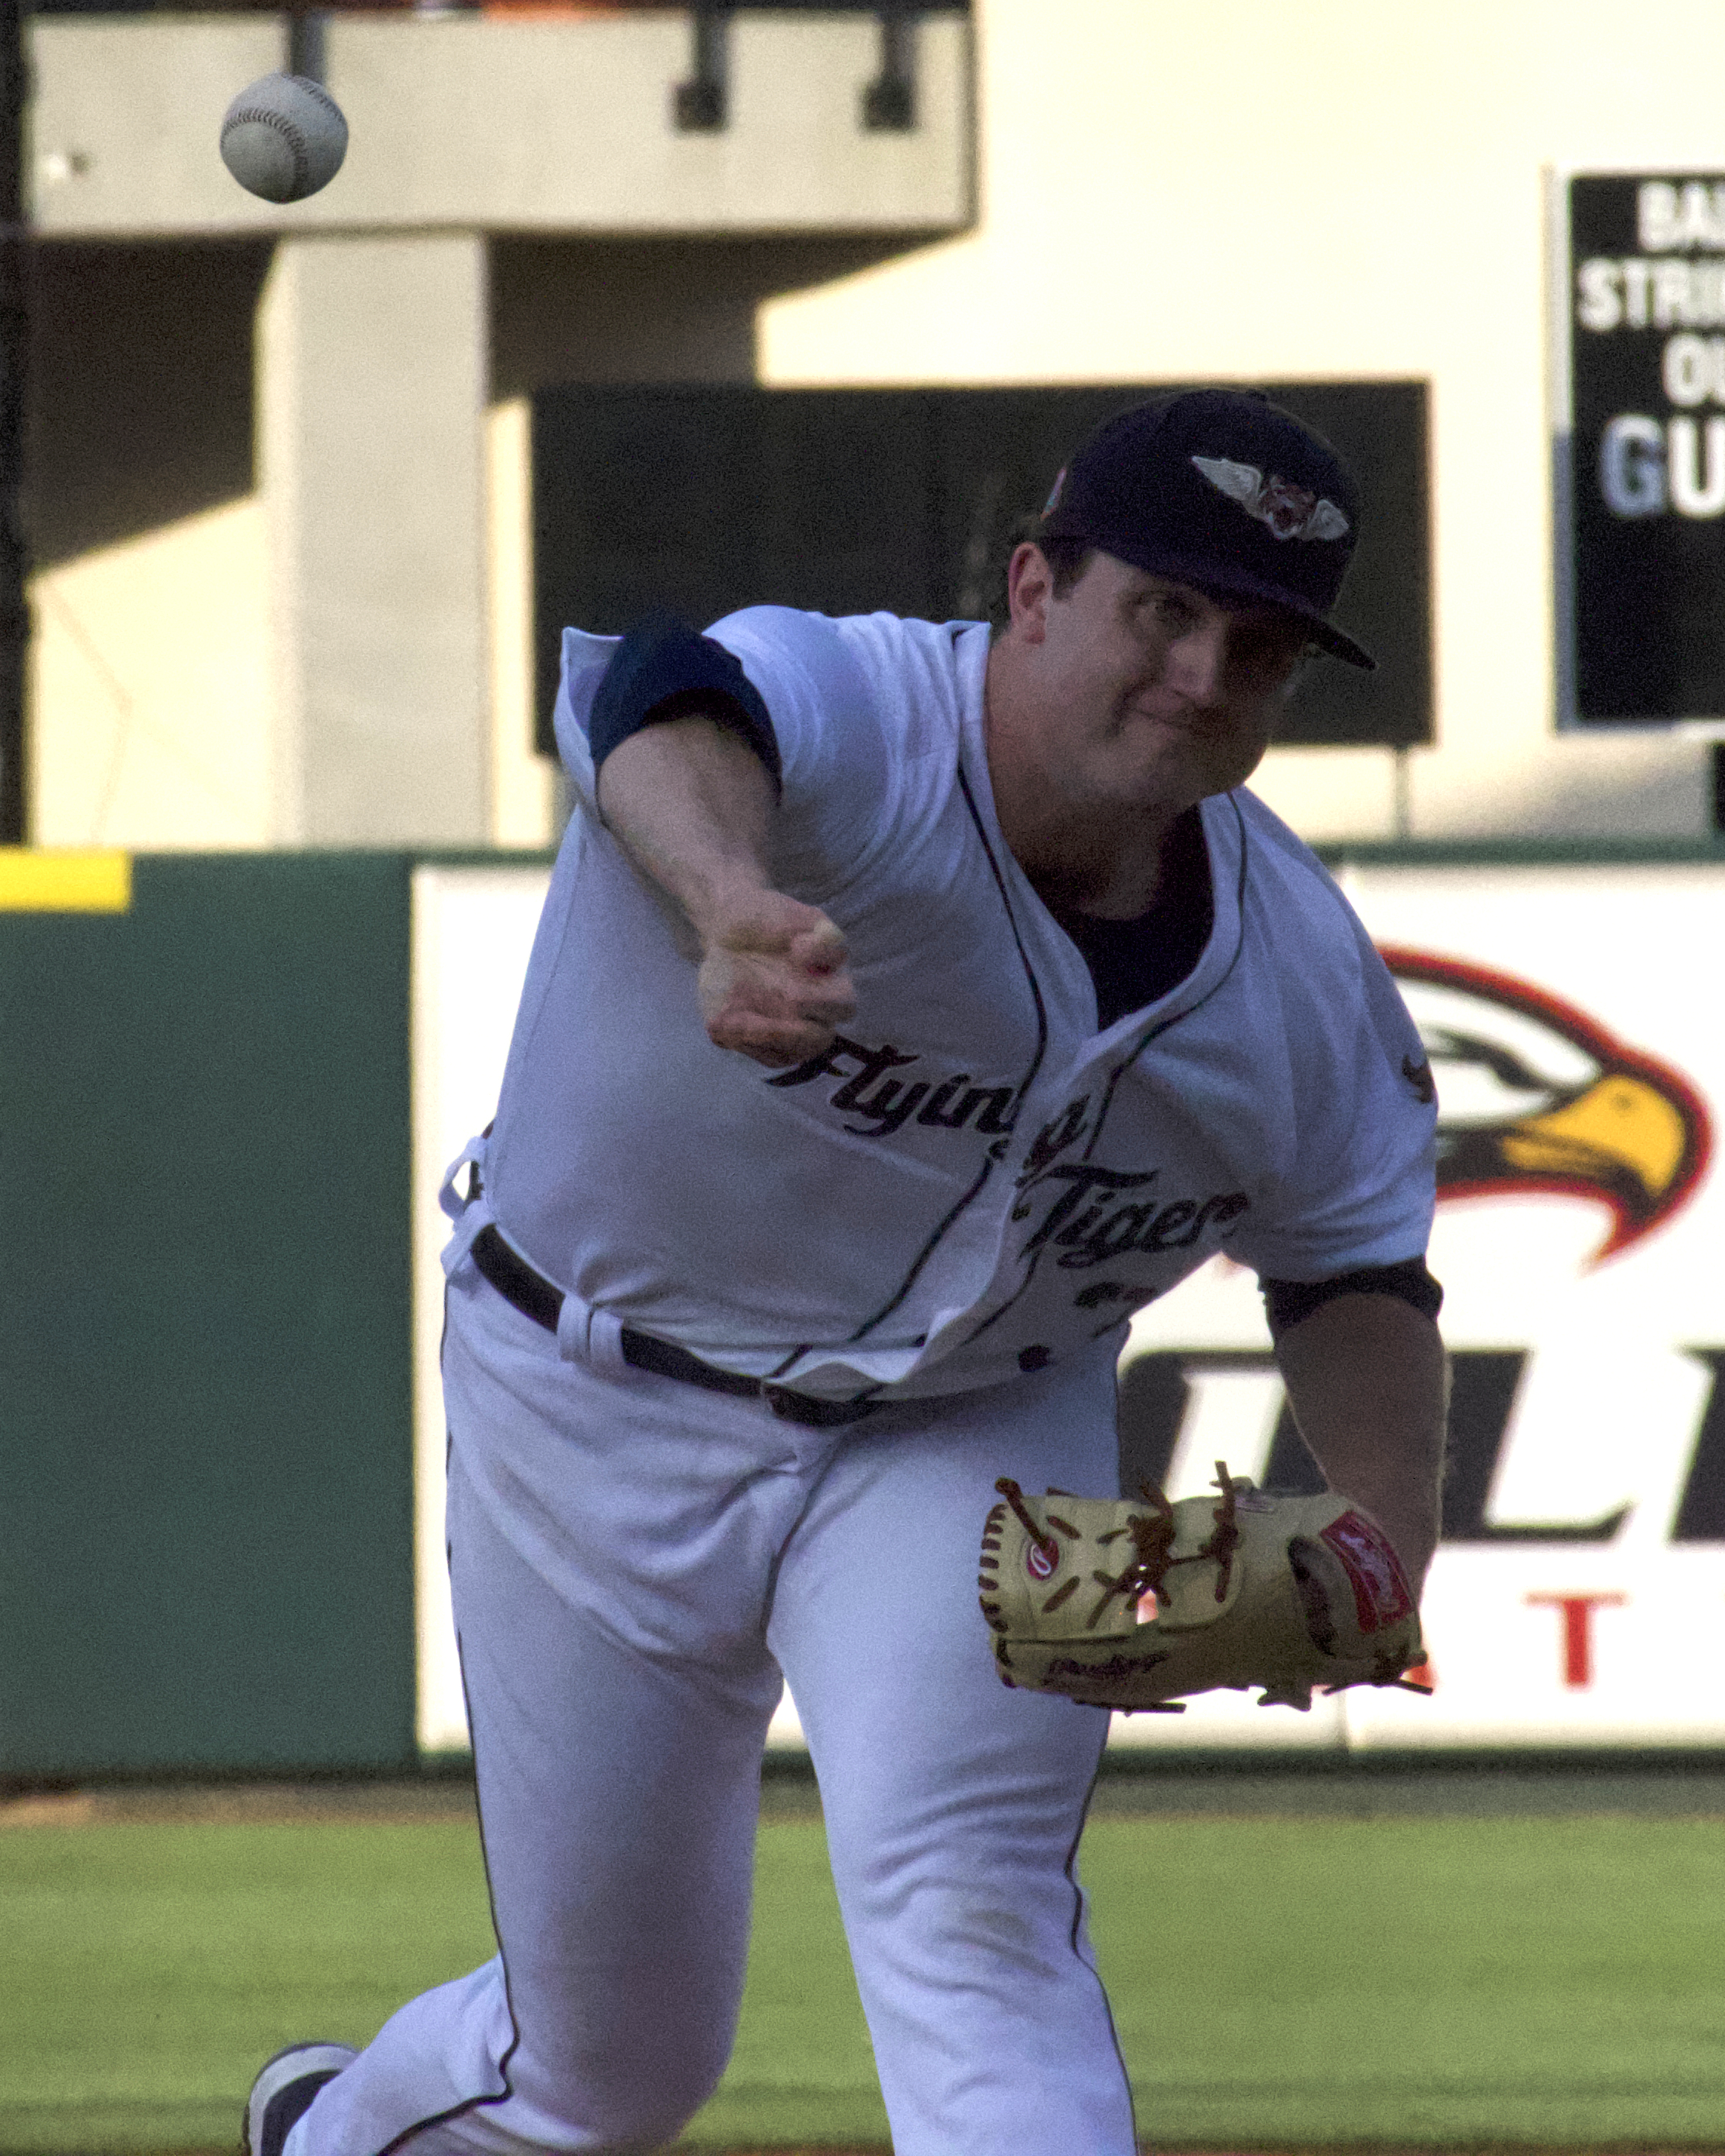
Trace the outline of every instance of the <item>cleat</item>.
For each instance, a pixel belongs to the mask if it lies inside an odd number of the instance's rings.
[[[319,2090],[359,2055],[353,2047],[335,2043],[303,2043],[285,2048],[266,2061],[253,2086],[242,2123],[242,2156],[280,2156],[289,2133],[311,2104]]]

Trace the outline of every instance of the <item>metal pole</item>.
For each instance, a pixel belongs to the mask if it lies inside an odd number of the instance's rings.
[[[30,622],[28,589],[28,557],[22,510],[27,367],[28,357],[29,237],[24,225],[23,156],[26,72],[22,0],[0,0],[0,844],[21,844],[27,840],[28,786],[25,703]]]
[[[288,11],[287,72],[321,85],[326,81],[326,15],[321,11],[296,3]]]
[[[1392,835],[1398,842],[1407,841],[1413,837],[1413,815],[1411,780],[1411,755],[1408,744],[1395,744],[1393,752],[1393,779]]]
[[[863,90],[861,118],[863,126],[869,131],[909,131],[916,127],[916,21],[912,12],[913,0],[884,0],[878,10],[881,71]]]
[[[680,131],[722,132],[728,120],[728,36],[731,0],[694,0],[691,8],[691,78],[674,86],[673,110],[675,125]]]

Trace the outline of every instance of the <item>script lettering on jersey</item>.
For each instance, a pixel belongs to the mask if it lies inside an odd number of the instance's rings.
[[[1203,1198],[1133,1197],[1124,1203],[1117,1202],[1125,1192],[1144,1192],[1160,1178],[1160,1169],[1130,1172],[1081,1163],[1050,1167],[1030,1188],[1044,1195],[1055,1185],[1053,1199],[1029,1235],[1021,1255],[1028,1258],[1048,1245],[1059,1250],[1058,1263],[1064,1269],[1084,1269],[1137,1251],[1155,1254],[1191,1248],[1207,1230],[1223,1229],[1247,1211],[1250,1201],[1245,1192],[1219,1193]],[[1038,1209],[1027,1194],[1013,1209],[1015,1220],[1029,1219]]]
[[[1044,1126],[1032,1142],[1018,1180],[1020,1187],[1036,1180],[1058,1157],[1083,1135],[1087,1125],[1090,1096],[1086,1094],[1068,1102],[1060,1115]]]
[[[977,1086],[968,1073],[915,1081],[886,1075],[922,1060],[918,1055],[888,1044],[872,1048],[838,1034],[826,1050],[765,1082],[783,1090],[807,1085],[829,1076],[844,1081],[829,1096],[829,1105],[839,1114],[865,1118],[843,1125],[848,1133],[870,1137],[890,1137],[913,1118],[919,1126],[953,1130],[969,1128],[993,1138],[1011,1133],[1014,1089],[1009,1086]]]

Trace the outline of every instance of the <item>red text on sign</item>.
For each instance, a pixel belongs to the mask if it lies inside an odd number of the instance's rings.
[[[1568,1688],[1586,1688],[1592,1683],[1592,1614],[1597,1608],[1622,1605],[1628,1599],[1622,1593],[1532,1593],[1524,1598],[1530,1605],[1556,1607],[1562,1614],[1563,1681]]]

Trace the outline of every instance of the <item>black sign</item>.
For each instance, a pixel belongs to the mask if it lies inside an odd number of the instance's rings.
[[[534,396],[532,438],[539,746],[547,752],[562,627],[616,634],[653,606],[669,606],[701,626],[741,606],[768,602],[839,614],[881,609],[934,620],[986,618],[998,613],[1012,540],[1040,511],[1072,446],[1101,420],[1172,384],[1088,388],[780,391],[741,387],[556,388]],[[1433,737],[1426,395],[1421,382],[1264,385],[1340,449],[1362,486],[1362,538],[1336,616],[1378,660],[1375,674],[1327,663],[1307,670],[1279,726],[1286,743],[1416,744]]]
[[[1565,721],[1587,726],[1725,717],[1725,176],[1579,176],[1568,182],[1568,337],[1572,428],[1567,470],[1559,458],[1559,550],[1567,547]]]

